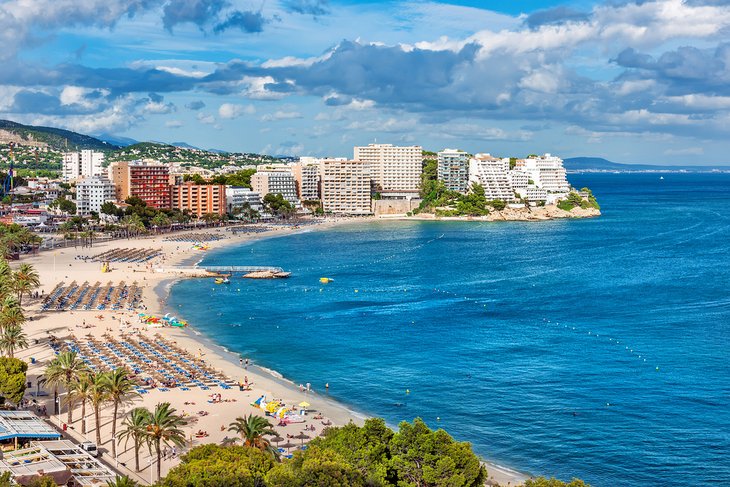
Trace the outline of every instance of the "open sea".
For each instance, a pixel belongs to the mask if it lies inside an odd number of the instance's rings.
[[[458,439],[471,442],[476,452],[491,461],[531,474],[583,479],[596,486],[730,485],[730,174],[651,174],[569,174],[574,187],[590,186],[602,206],[603,216],[597,219],[524,223],[428,222],[382,222],[353,225],[265,240],[209,253],[205,261],[210,264],[275,265],[292,272],[291,279],[267,281],[236,279],[228,286],[215,286],[211,280],[183,280],[172,287],[169,305],[203,334],[261,366],[274,369],[298,384],[308,382],[321,394],[327,381],[330,397],[366,414],[382,416],[392,425],[421,416],[431,427],[442,427]],[[319,277],[334,278],[331,284],[319,284]]]

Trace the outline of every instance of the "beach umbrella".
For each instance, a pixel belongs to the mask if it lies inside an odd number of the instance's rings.
[[[293,442],[289,441],[282,445],[281,444],[281,448],[286,448],[288,452],[291,447],[295,447],[298,445],[291,443]]]
[[[302,441],[302,446],[305,439],[310,439],[311,437],[302,432],[297,435],[294,436],[294,438],[299,439]]]
[[[311,405],[307,402],[305,401],[301,401],[303,402],[299,403],[299,406],[305,408],[309,407]]]
[[[277,435],[277,436],[272,437],[270,441],[272,441],[276,443],[278,448],[278,443],[284,440],[284,438],[280,436]]]

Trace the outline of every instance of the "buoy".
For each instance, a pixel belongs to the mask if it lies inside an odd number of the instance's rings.
[[[657,366],[655,370],[658,371],[659,371],[659,367]]]
[[[440,417],[437,417],[437,421],[440,421]]]
[[[410,390],[408,389],[406,389],[406,394],[409,394],[410,392]]]
[[[357,293],[360,291],[357,289],[355,289],[354,292]]]

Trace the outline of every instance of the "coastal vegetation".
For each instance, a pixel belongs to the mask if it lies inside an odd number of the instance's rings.
[[[205,445],[194,448],[184,456],[181,464],[170,471],[166,478],[159,482],[160,487],[174,487],[192,485],[210,487],[218,485],[284,487],[307,486],[380,486],[425,487],[436,486],[475,487],[483,485],[487,473],[468,443],[457,442],[443,430],[432,430],[419,418],[412,423],[402,422],[397,433],[388,428],[383,419],[368,419],[362,427],[351,423],[342,427],[327,428],[322,436],[311,441],[305,450],[297,450],[290,459],[278,460],[276,455],[248,440],[244,446]],[[250,418],[240,418],[243,431],[251,431]]]
[[[563,210],[569,211],[577,207],[585,209],[591,208],[600,209],[600,207],[595,197],[590,189],[584,186],[579,192],[571,191],[565,199],[558,202],[557,207]]]
[[[462,194],[456,191],[448,190],[442,182],[434,179],[425,179],[422,183],[421,192],[422,202],[414,213],[422,213],[427,212],[446,217],[457,216],[487,216],[491,210],[503,210],[506,206],[506,202],[499,200],[486,200],[484,189],[481,185],[474,183],[467,194]]]

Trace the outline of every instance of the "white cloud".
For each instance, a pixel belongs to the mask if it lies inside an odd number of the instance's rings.
[[[221,118],[231,120],[239,117],[243,115],[251,115],[255,114],[256,110],[253,105],[243,105],[227,103],[221,104],[218,110],[218,114]]]
[[[284,120],[299,119],[304,117],[300,112],[294,111],[287,111],[279,110],[273,113],[263,115],[260,120],[263,122],[267,122]]]
[[[149,101],[144,107],[144,111],[150,114],[168,114],[176,111],[175,105],[171,103]]]
[[[196,116],[197,120],[202,123],[205,124],[212,125],[216,123],[216,120],[214,116],[210,114],[202,113],[204,112],[199,112]]]
[[[178,120],[170,120],[165,122],[165,126],[168,128],[179,128],[183,126],[184,125],[182,121]]]

